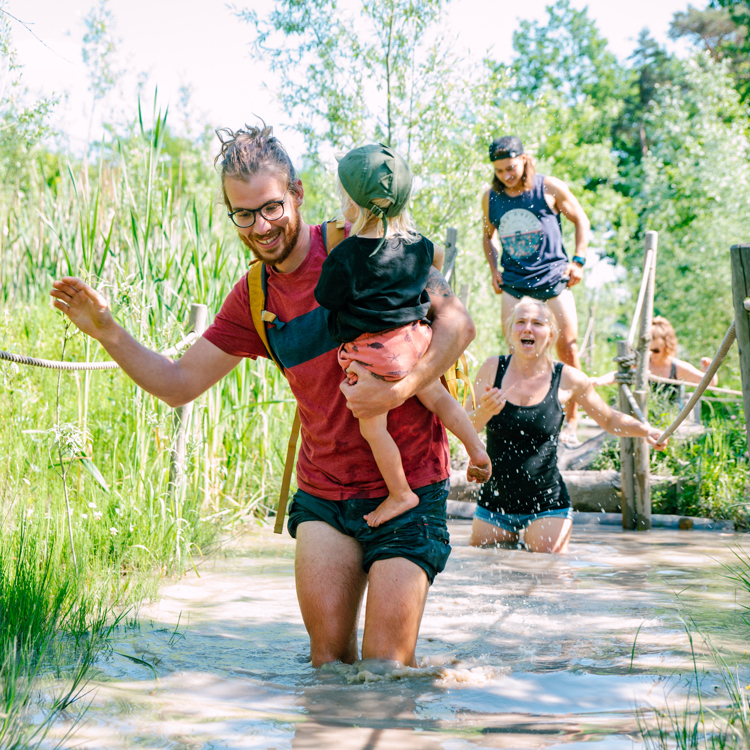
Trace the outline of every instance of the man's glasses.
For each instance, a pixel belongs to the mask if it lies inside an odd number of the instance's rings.
[[[266,221],[274,221],[280,219],[284,216],[285,209],[284,204],[288,191],[284,195],[281,200],[268,202],[258,209],[239,209],[232,212],[228,212],[228,216],[238,228],[248,228],[253,226],[256,220],[256,214],[260,214]]]

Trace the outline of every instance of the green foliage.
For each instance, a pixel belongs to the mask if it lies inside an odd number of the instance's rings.
[[[622,97],[626,75],[585,9],[579,11],[572,7],[569,0],[563,0],[547,7],[548,18],[544,24],[534,21],[521,21],[513,36],[513,45],[516,55],[511,67],[514,79],[514,90],[523,101],[533,102],[543,94],[553,92],[569,107],[587,100],[604,110]]]
[[[638,194],[632,199],[642,226],[660,230],[656,299],[656,312],[668,318],[680,333],[691,358],[710,351],[722,337],[733,317],[728,247],[750,236],[750,208],[746,196],[750,170],[750,146],[745,113],[725,67],[712,61],[708,56],[700,56],[687,63],[681,85],[666,85],[661,88],[645,120],[649,143],[648,153],[642,160]],[[640,259],[640,248],[633,248],[636,264]],[[696,308],[702,311],[698,320],[694,319]]]
[[[108,4],[109,0],[99,0],[98,4],[90,10],[84,20],[86,30],[83,37],[82,54],[83,61],[88,69],[90,82],[89,86],[95,101],[102,99],[115,87],[121,75],[121,71],[117,68],[117,48],[120,41],[114,34],[114,16]]]

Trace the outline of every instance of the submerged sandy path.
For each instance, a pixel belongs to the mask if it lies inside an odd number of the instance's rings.
[[[307,640],[294,593],[293,540],[262,530],[247,536],[182,580],[165,588],[161,600],[140,610],[139,626],[120,630],[113,653],[99,664],[97,690],[86,720],[67,745],[86,748],[168,747],[173,748],[333,748],[365,750],[577,747],[592,740],[614,750],[641,746],[633,707],[684,706],[693,675],[688,639],[681,618],[695,617],[738,668],[740,679],[750,681],[744,641],[749,630],[740,618],[740,595],[722,573],[720,563],[733,561],[732,545],[750,550],[750,541],[741,535],[706,532],[653,531],[646,534],[624,533],[614,527],[576,528],[568,557],[531,554],[520,550],[480,550],[467,547],[469,522],[450,523],[453,552],[447,568],[430,591],[418,645],[422,668],[389,680],[343,664],[316,671],[307,662]],[[722,682],[710,671],[701,678],[701,693],[716,704],[727,700]],[[127,654],[154,664],[159,679],[147,668],[119,654]]]

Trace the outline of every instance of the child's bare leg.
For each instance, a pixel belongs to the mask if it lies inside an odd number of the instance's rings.
[[[435,382],[416,394],[423,405],[438,417],[447,429],[451,432],[464,444],[470,459],[467,475],[468,481],[485,482],[491,477],[491,462],[483,444],[463,407],[456,401],[439,381]]]
[[[372,512],[364,516],[369,526],[375,527],[418,505],[419,497],[412,492],[406,479],[400,454],[397,446],[387,429],[387,413],[374,418],[360,420],[360,430],[362,435],[369,444],[376,462],[388,489],[388,497]]]

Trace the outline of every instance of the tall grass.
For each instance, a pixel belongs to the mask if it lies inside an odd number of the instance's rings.
[[[211,545],[217,532],[242,520],[262,517],[275,506],[293,403],[284,379],[267,363],[246,361],[197,402],[189,432],[185,491],[176,498],[169,494],[169,462],[173,433],[171,409],[134,386],[120,371],[61,373],[0,363],[0,556],[0,682],[3,692],[1,747],[25,746],[40,741],[50,721],[78,696],[87,668],[104,645],[115,614],[155,592],[159,576],[177,573]],[[117,318],[140,342],[163,351],[182,338],[191,302],[207,304],[211,319],[229,290],[242,277],[248,259],[215,200],[217,180],[204,148],[171,140],[164,115],[155,108],[148,126],[142,110],[130,132],[103,145],[89,168],[46,152],[25,166],[20,192],[0,194],[0,300],[0,348],[47,359],[100,360],[105,356],[94,341],[67,329],[64,318],[48,305],[50,282],[63,275],[79,275],[100,289],[111,301]],[[39,701],[38,686],[51,672],[66,678],[69,689],[42,701],[46,719],[29,724],[31,706]]]

